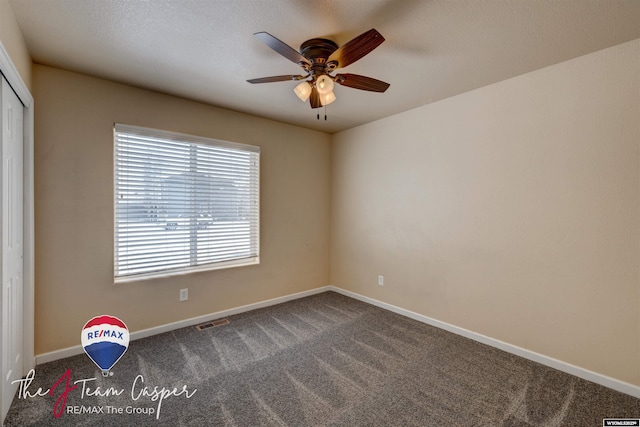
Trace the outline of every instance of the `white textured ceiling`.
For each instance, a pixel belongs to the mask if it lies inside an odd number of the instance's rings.
[[[105,78],[275,120],[332,133],[365,123],[640,37],[640,0],[146,0],[9,0],[34,62]],[[317,37],[331,38],[340,45],[371,28],[377,29],[387,40],[363,59],[345,68],[344,72],[366,75],[392,84],[386,93],[373,93],[339,86],[334,90],[338,100],[327,107],[328,121],[316,120],[316,111],[298,100],[293,91],[295,81],[253,85],[246,82],[249,78],[300,73],[301,69],[260,42],[251,34],[265,30],[296,49],[304,40]]]

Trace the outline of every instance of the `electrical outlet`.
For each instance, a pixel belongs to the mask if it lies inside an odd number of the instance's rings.
[[[181,302],[189,300],[188,299],[188,288],[184,288],[186,289],[180,289],[179,301]]]
[[[378,284],[379,286],[383,286],[384,284],[384,277],[381,275],[379,275],[378,278]]]

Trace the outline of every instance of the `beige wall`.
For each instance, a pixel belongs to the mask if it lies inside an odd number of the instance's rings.
[[[329,225],[330,139],[329,135],[61,70],[34,64],[33,75],[35,104],[35,166],[36,290],[35,349],[38,354],[78,345],[81,328],[88,319],[98,314],[112,314],[124,320],[131,332],[322,286],[329,284]],[[113,285],[113,125],[118,122],[198,135],[261,146],[261,265],[200,273],[135,283]],[[189,302],[177,302],[180,288],[189,288]]]
[[[32,64],[31,59],[21,32],[16,21],[12,10],[7,0],[0,0],[0,41],[6,50],[28,89],[31,90],[31,70]]]
[[[633,41],[334,135],[332,143],[332,205],[331,284],[551,357],[640,386],[640,208],[640,40]],[[385,286],[377,286],[377,275],[385,275]]]

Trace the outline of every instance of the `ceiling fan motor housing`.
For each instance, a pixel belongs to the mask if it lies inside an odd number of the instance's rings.
[[[338,64],[333,61],[327,64],[327,59],[332,53],[338,49],[338,45],[331,40],[322,38],[313,38],[302,43],[300,47],[300,53],[311,62],[311,66],[304,64],[300,64],[313,76],[318,76],[334,70]]]

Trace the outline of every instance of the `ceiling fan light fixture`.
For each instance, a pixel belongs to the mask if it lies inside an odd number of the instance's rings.
[[[332,90],[330,93],[320,95],[320,101],[322,106],[325,106],[330,104],[336,100],[336,97]]]
[[[310,96],[312,89],[311,85],[306,81],[303,81],[294,88],[294,92],[298,97],[300,100],[304,102],[308,100]]]
[[[325,74],[324,74],[317,78],[316,83],[316,89],[320,95],[326,95],[332,92],[334,87],[334,83],[332,79]],[[335,101],[335,96],[334,99]]]

